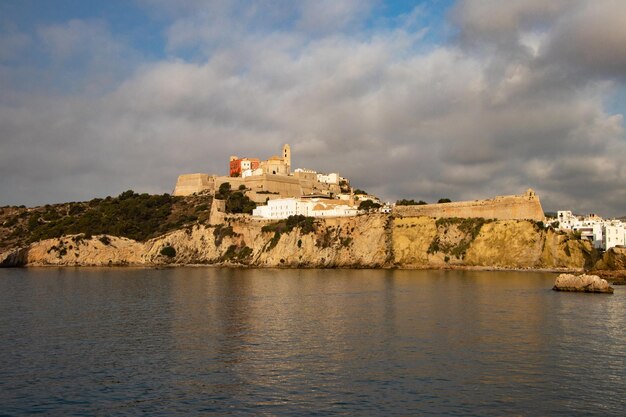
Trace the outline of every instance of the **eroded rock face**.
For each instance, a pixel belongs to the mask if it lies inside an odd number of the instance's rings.
[[[179,229],[145,242],[110,236],[68,236],[36,242],[25,248],[0,254],[0,266],[44,265],[77,266],[197,264],[244,265],[260,267],[298,267],[327,268],[331,267],[368,268],[390,267],[409,268],[479,267],[496,268],[561,268],[571,270],[582,270],[594,262],[594,251],[589,242],[575,239],[571,236],[538,227],[534,222],[517,220],[490,221],[474,219],[470,222],[460,219],[436,219],[428,217],[395,217],[383,214],[371,214],[352,217],[320,219],[315,220],[315,227],[304,232],[300,226],[277,234],[264,228],[269,222],[245,216],[229,216],[220,219],[220,224],[198,224]],[[622,254],[613,253],[608,261],[612,268],[624,267],[626,253]]]
[[[589,275],[583,274],[578,276],[570,274],[560,274],[557,278],[553,290],[558,291],[579,292],[602,293],[608,293],[612,294],[614,291],[607,281],[595,275]]]
[[[373,268],[386,266],[388,262],[388,240],[386,224],[388,217],[383,215],[374,215],[337,219],[319,219],[315,232],[303,233],[299,227],[275,237],[274,232],[263,232],[262,228],[269,222],[241,219],[219,225],[205,226],[195,226],[190,229],[180,230],[146,242],[143,257],[144,262],[148,264],[170,263],[231,264],[272,267],[368,267]],[[159,252],[166,246],[172,246],[176,251],[176,256],[168,259]]]
[[[626,248],[621,247],[619,248],[615,247],[606,251],[601,262],[606,269],[613,270],[626,270]]]
[[[28,247],[25,255],[24,264],[31,266],[112,266],[143,265],[142,255],[144,250],[143,244],[130,239],[111,236],[94,236],[87,239],[78,234],[54,239],[49,239],[33,243]]]
[[[16,267],[23,266],[27,264],[27,258],[28,248],[19,248],[11,250],[0,253],[0,267]]]

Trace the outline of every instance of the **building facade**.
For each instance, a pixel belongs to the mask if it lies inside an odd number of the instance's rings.
[[[230,177],[241,177],[243,172],[250,170],[255,170],[259,167],[260,163],[259,159],[255,158],[239,158],[236,156],[231,156],[230,159],[229,169],[229,173]]]
[[[285,198],[281,199],[268,200],[267,205],[257,207],[253,212],[253,216],[274,220],[285,219],[290,216],[299,215],[310,217],[344,217],[357,215],[359,211],[356,206],[344,201],[319,198]]]
[[[625,246],[626,238],[625,224],[618,220],[606,220],[595,214],[590,214],[586,216],[576,216],[570,210],[557,211],[558,228],[561,230],[572,231],[580,233],[581,238],[591,241],[595,248],[606,250],[616,246]]]

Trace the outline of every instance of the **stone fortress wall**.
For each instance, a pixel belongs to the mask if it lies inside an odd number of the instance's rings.
[[[179,176],[174,190],[172,194],[175,196],[184,196],[189,195],[207,190],[215,191],[215,176],[210,176],[209,174],[199,173],[192,174],[184,174]]]
[[[528,219],[538,221],[543,221],[545,217],[539,198],[532,189],[528,189],[523,195],[498,196],[492,199],[434,204],[406,206],[400,206],[396,205],[393,210],[394,216],[407,217],[417,217],[421,216],[436,217],[480,218],[502,220],[515,220]]]

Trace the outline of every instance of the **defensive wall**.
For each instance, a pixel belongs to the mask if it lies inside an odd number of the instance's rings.
[[[237,190],[241,184],[246,187],[249,198],[258,203],[263,203],[268,199],[291,197],[299,197],[304,195],[319,194],[327,195],[340,193],[340,188],[338,184],[330,184],[319,182],[314,174],[296,172],[292,176],[268,174],[244,177],[213,176],[206,174],[185,174],[179,176],[172,195],[182,196],[205,191],[214,194],[222,183],[230,182],[232,190]]]
[[[202,173],[196,173],[192,174],[184,174],[179,176],[174,190],[172,194],[175,196],[183,196],[190,195],[194,193],[198,193],[202,191],[209,190],[213,191],[215,188],[215,177]]]
[[[474,218],[481,218],[503,220],[515,220],[528,219],[538,221],[543,221],[545,217],[539,198],[533,190],[529,189],[523,195],[498,196],[492,199],[434,204],[405,206],[396,205],[393,210],[394,215],[402,217],[416,217],[423,216],[439,218],[443,217]]]

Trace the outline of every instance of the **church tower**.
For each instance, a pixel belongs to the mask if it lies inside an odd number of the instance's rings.
[[[287,166],[287,175],[291,174],[290,173],[291,163],[291,152],[289,144],[285,144],[282,149],[282,156],[284,164]]]

